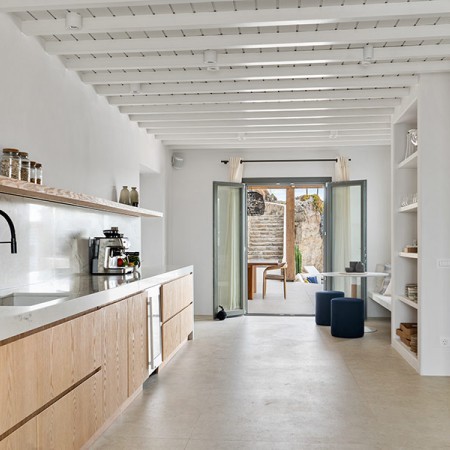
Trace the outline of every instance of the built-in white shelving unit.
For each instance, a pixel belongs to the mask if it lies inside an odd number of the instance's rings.
[[[392,193],[393,211],[392,224],[393,228],[392,245],[392,285],[393,291],[391,308],[392,314],[392,345],[416,370],[420,370],[419,356],[402,342],[396,332],[402,322],[418,324],[420,334],[420,327],[418,309],[418,304],[411,301],[405,295],[405,288],[407,284],[418,283],[418,253],[412,253],[404,252],[403,249],[418,239],[418,213],[420,206],[417,201],[401,206],[405,198],[411,198],[418,191],[418,156],[420,149],[411,154],[406,154],[408,131],[412,129],[417,129],[417,99],[413,99],[396,121],[393,126],[392,177]]]
[[[450,209],[449,205],[450,181],[450,161],[449,156],[450,134],[450,103],[443,93],[450,91],[450,73],[420,74],[418,85],[414,87],[408,100],[404,100],[393,116],[391,164],[392,174],[392,250],[391,254],[392,274],[391,288],[392,292],[392,345],[421,375],[450,376],[450,348],[446,344],[450,335],[450,303],[447,296],[450,291]],[[417,353],[412,352],[395,333],[401,322],[417,322]],[[418,143],[416,151],[411,152],[411,145],[407,150],[407,136],[410,129],[417,129]],[[417,303],[407,296],[407,284],[417,284]],[[417,245],[418,253],[404,252],[406,246]]]

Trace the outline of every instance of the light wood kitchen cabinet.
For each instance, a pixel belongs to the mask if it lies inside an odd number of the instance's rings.
[[[102,362],[101,353],[101,317],[99,312],[93,312],[51,328],[42,334],[45,341],[49,336],[50,342],[45,344],[41,351],[41,355],[46,355],[41,360],[41,369],[38,386],[39,400],[42,405],[50,401],[81,380],[101,367]],[[43,351],[46,347],[50,351]]]
[[[128,366],[127,362],[128,346],[128,340],[127,336],[128,330],[127,301],[121,301],[108,306],[101,310],[103,322],[103,363],[102,367],[103,381],[103,396],[104,416],[107,420],[121,406],[128,396]]]
[[[168,283],[161,288],[154,286],[152,298],[157,304],[149,317],[148,299],[150,294],[146,291],[124,298],[74,318],[68,318],[24,336],[0,343],[0,404],[2,408],[0,415],[0,450],[37,448],[42,449],[77,449],[90,444],[90,440],[108,426],[126,405],[139,393],[139,389],[149,375],[149,353],[160,355],[160,338],[150,340],[148,327],[151,320],[154,331],[159,332],[160,318],[160,306],[164,308],[167,320],[162,324],[163,358],[167,361],[187,338],[193,338],[193,287],[191,274]]]
[[[147,293],[143,292],[127,299],[128,320],[128,395],[133,394],[139,388],[140,388],[149,375],[148,328],[148,314]]]
[[[11,434],[7,436],[4,440],[0,441],[0,450],[16,450],[33,449],[37,448],[37,419],[35,418],[29,421],[15,431]]]
[[[187,339],[191,339],[193,335],[193,275],[191,274],[166,284],[162,285],[161,290],[162,346],[162,354],[163,362],[167,362]]]
[[[103,423],[102,392],[102,373],[98,372],[79,385],[37,416],[37,448],[42,450],[79,449],[82,447]]]
[[[178,314],[180,311],[193,302],[193,275],[190,274],[163,285],[161,287],[161,320],[163,323]]]
[[[12,427],[37,411],[57,396],[61,394],[75,383],[90,374],[101,366],[101,344],[100,340],[101,324],[97,313],[91,313],[31,335],[0,347],[0,403],[4,411],[0,416],[0,436]]]

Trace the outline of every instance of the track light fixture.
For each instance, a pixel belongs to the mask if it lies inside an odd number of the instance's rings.
[[[374,58],[374,48],[372,45],[368,44],[363,47],[363,53],[362,64],[366,66],[371,64],[373,62]]]
[[[204,63],[209,71],[215,71],[219,70],[219,68],[217,64],[217,52],[214,50],[205,50],[204,53]]]
[[[79,13],[71,11],[66,12],[65,22],[65,26],[67,30],[80,30],[82,27],[82,17]]]

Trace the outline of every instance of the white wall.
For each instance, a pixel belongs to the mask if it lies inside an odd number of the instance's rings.
[[[185,164],[181,170],[169,169],[169,205],[170,216],[168,222],[168,262],[175,264],[195,264],[195,313],[199,315],[212,315],[213,280],[212,265],[213,260],[212,239],[212,181],[227,181],[227,166],[220,163],[220,159],[227,159],[237,153],[212,150],[189,151],[184,154]],[[377,263],[390,261],[390,164],[389,147],[373,147],[363,148],[312,150],[280,150],[275,153],[267,151],[256,151],[240,152],[238,156],[248,159],[272,159],[333,158],[340,155],[352,158],[350,169],[351,179],[368,179],[368,270],[374,270]],[[334,163],[326,163],[306,163],[246,164],[244,170],[244,177],[317,177],[334,176]],[[369,304],[369,317],[385,313],[376,304]]]
[[[154,176],[152,189],[140,192],[141,206],[159,210],[165,208],[164,179],[160,176],[166,163],[164,147],[120,112],[96,94],[93,88],[82,83],[77,74],[66,69],[58,58],[46,54],[36,38],[24,36],[8,16],[0,14],[0,148],[11,147],[29,152],[30,159],[41,162],[44,168],[44,184],[114,200],[123,185],[140,187],[140,173],[145,177]],[[18,255],[11,255],[7,245],[1,245],[2,265],[0,288],[4,289],[48,279],[61,269],[74,273],[87,271],[87,237],[101,235],[103,229],[116,225],[131,239],[133,251],[141,250],[141,220],[114,214],[105,214],[85,209],[20,199],[9,195],[0,195],[0,208],[10,214],[16,225],[18,237]],[[164,240],[162,219],[143,218],[142,228],[147,234],[149,225],[152,239],[158,243]],[[163,261],[164,245],[158,245],[151,257],[156,261]],[[6,223],[0,221],[0,240],[9,239]]]
[[[113,193],[115,188],[120,189],[122,185],[139,186],[139,167],[145,165],[155,172],[160,164],[159,148],[154,140],[118,111],[117,107],[110,106],[105,99],[97,95],[93,88],[82,83],[77,74],[66,69],[58,58],[46,54],[36,38],[24,36],[8,16],[0,14],[0,148],[11,147],[29,152],[30,159],[41,162],[44,168],[44,184],[115,200]]]

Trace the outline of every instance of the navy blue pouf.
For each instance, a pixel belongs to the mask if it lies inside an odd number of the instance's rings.
[[[364,336],[364,300],[357,298],[344,298],[334,298],[331,302],[331,335],[335,337],[346,338],[359,338]]]
[[[344,292],[340,291],[320,291],[315,293],[315,321],[317,325],[330,326],[331,322],[331,301],[333,298],[344,297]]]

